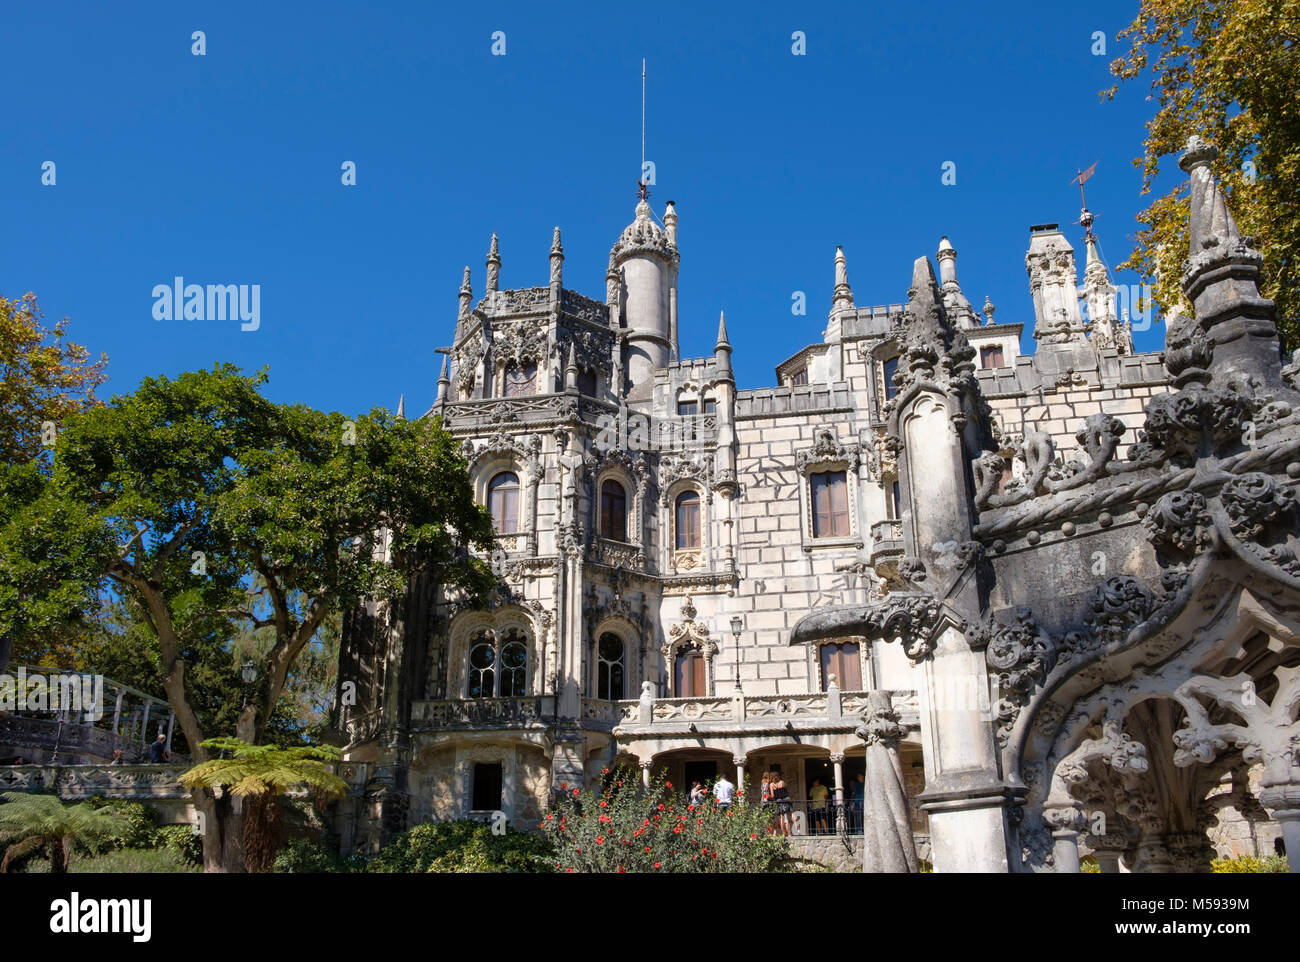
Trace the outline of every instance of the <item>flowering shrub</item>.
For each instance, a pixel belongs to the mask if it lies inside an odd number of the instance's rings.
[[[718,806],[710,793],[702,805],[689,806],[662,775],[646,790],[638,773],[623,767],[605,771],[605,784],[584,790],[565,786],[541,824],[555,849],[555,871],[568,873],[693,872],[775,872],[788,853],[785,838],[769,833],[771,814],[747,803],[741,790],[736,791],[736,803],[729,808]]]
[[[1270,873],[1286,873],[1290,871],[1288,860],[1283,856],[1266,856],[1262,857],[1242,856],[1237,858],[1227,859],[1216,859],[1212,861],[1212,873],[1219,874]]]

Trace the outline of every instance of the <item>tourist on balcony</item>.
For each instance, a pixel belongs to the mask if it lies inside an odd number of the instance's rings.
[[[123,751],[120,749],[115,749],[113,752],[112,757],[109,763],[110,766],[120,766],[125,764]]]
[[[157,764],[165,763],[168,759],[168,754],[166,750],[166,736],[160,733],[155,741],[150,745],[149,754],[150,763]]]
[[[829,792],[827,788],[820,783],[820,779],[814,779],[812,785],[809,790],[810,810],[813,826],[813,834],[826,834],[829,829],[827,802]]]
[[[692,782],[691,788],[689,794],[689,804],[697,807],[703,803],[706,793],[700,782],[697,780]]]
[[[772,773],[769,771],[763,771],[761,778],[760,790],[761,798],[761,807],[764,809],[770,809],[773,803],[772,794]]]
[[[863,824],[863,810],[865,794],[865,781],[864,774],[859,771],[850,787],[850,800],[851,804],[850,823],[855,834],[861,832]]]
[[[720,808],[729,808],[732,804],[734,797],[735,786],[722,774],[713,787],[714,796]]]
[[[782,835],[789,836],[791,832],[791,822],[792,804],[790,800],[787,786],[783,776],[780,772],[772,772],[774,780],[771,784],[776,815],[778,822],[778,829]]]

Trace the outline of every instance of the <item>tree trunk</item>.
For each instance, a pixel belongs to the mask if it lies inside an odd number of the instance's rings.
[[[202,816],[204,873],[242,873],[246,871],[242,845],[243,817],[234,812],[230,796],[224,795],[218,799],[211,790],[205,789],[193,794],[195,806]]]
[[[67,874],[71,850],[71,839],[67,837],[53,839],[49,846],[51,870],[51,874]]]
[[[277,797],[269,793],[250,796],[244,800],[245,816],[243,835],[245,859],[249,872],[268,873],[273,871],[275,858],[281,845],[283,830],[281,813]]]

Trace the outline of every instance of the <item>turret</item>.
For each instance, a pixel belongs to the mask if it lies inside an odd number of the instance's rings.
[[[1132,353],[1131,342],[1126,343],[1115,312],[1115,289],[1111,283],[1107,268],[1098,251],[1096,235],[1090,230],[1095,216],[1085,208],[1081,212],[1080,223],[1085,229],[1086,256],[1083,287],[1079,292],[1085,303],[1088,315],[1087,319],[1093,345],[1099,350],[1116,349],[1123,354]]]
[[[470,266],[465,266],[462,283],[458,296],[459,303],[458,312],[458,320],[462,321],[468,317],[471,311],[473,294],[472,290]]]
[[[936,257],[939,265],[940,277],[940,288],[946,309],[955,327],[967,329],[977,327],[978,321],[977,315],[964,295],[957,279],[956,262],[957,253],[946,236],[941,239]]]
[[[1077,278],[1073,248],[1054,223],[1031,227],[1031,242],[1026,257],[1026,268],[1029,276],[1035,311],[1034,336],[1043,345],[1081,343],[1086,340],[1084,320],[1080,314],[1077,297]]]
[[[667,366],[673,354],[673,317],[675,305],[677,251],[664,229],[654,222],[650,205],[643,195],[636,208],[634,221],[624,231],[611,251],[612,264],[621,283],[621,321],[626,330],[627,358],[626,376],[632,388],[648,388],[655,370]]]

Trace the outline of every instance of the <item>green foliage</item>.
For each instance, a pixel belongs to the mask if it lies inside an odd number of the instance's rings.
[[[479,821],[461,820],[422,824],[395,837],[367,866],[366,871],[384,873],[543,873],[553,871],[554,851],[548,840],[537,834],[508,831],[503,835],[493,835],[489,826]]]
[[[435,419],[399,420],[381,409],[351,418],[298,405],[276,405],[261,395],[265,374],[246,376],[231,364],[209,370],[144,380],[136,392],[68,418],[58,438],[52,474],[8,464],[0,473],[0,636],[9,635],[21,646],[94,617],[106,589],[126,602],[130,629],[102,646],[140,674],[161,674],[187,742],[202,742],[204,713],[223,731],[248,732],[227,723],[246,693],[231,690],[236,648],[251,653],[260,668],[255,689],[248,693],[253,742],[260,742],[288,687],[291,705],[318,702],[331,687],[328,671],[331,617],[368,596],[391,596],[416,572],[476,595],[492,586],[491,572],[466,549],[490,549],[494,537],[488,511],[474,502],[463,456]],[[384,528],[391,531],[391,565],[377,549]],[[152,641],[157,656],[139,657],[139,637]],[[206,713],[195,712],[191,699],[207,699]]]
[[[153,847],[165,851],[171,859],[182,865],[202,867],[202,836],[195,832],[193,825],[169,825],[159,828],[154,834]]]
[[[224,788],[237,797],[282,794],[301,785],[307,785],[323,796],[339,796],[346,792],[346,782],[329,770],[326,763],[336,762],[342,757],[338,749],[330,746],[282,747],[267,745],[250,745],[236,738],[223,737],[205,740],[201,745],[210,752],[229,753],[230,757],[213,759],[199,764],[179,776],[181,783],[192,790],[200,788]]]
[[[1150,191],[1165,157],[1175,156],[1194,132],[1217,146],[1221,154],[1215,169],[1242,233],[1252,234],[1265,261],[1262,294],[1277,301],[1279,325],[1288,348],[1300,344],[1300,113],[1295,106],[1300,100],[1300,0],[1143,0],[1136,18],[1118,37],[1132,41],[1130,51],[1111,64],[1111,72],[1123,82],[1150,75],[1150,95],[1160,107],[1148,124],[1144,153],[1132,163],[1143,171],[1145,193]],[[1176,185],[1155,200],[1137,218],[1148,226],[1138,233],[1136,249],[1122,267],[1136,269],[1146,278],[1155,278],[1155,299],[1169,313],[1183,301],[1178,281],[1188,252],[1189,203],[1186,178],[1179,177]],[[1113,98],[1119,85],[1102,93]]]
[[[8,871],[12,865],[42,850],[49,859],[53,873],[65,873],[75,845],[92,847],[121,835],[129,829],[129,823],[112,808],[98,808],[88,802],[65,806],[56,796],[9,792],[0,796],[0,846],[7,846],[0,864],[0,872]]]
[[[201,872],[201,857],[198,863],[188,861],[170,849],[160,848],[129,848],[118,850],[112,850],[93,857],[78,857],[73,859],[69,869],[72,874],[126,873],[131,874],[191,874]]]
[[[307,874],[340,873],[350,873],[364,871],[365,859],[359,856],[343,856],[316,838],[300,837],[288,840],[275,859],[274,871],[278,873]]]
[[[1269,856],[1261,857],[1242,856],[1231,859],[1214,859],[1211,868],[1212,873],[1218,874],[1288,873],[1290,869],[1288,859],[1284,856]]]
[[[97,796],[87,802],[97,811],[106,809],[118,815],[122,821],[120,831],[111,838],[111,847],[116,849],[137,848],[147,848],[154,843],[157,830],[157,812],[151,807],[142,803],[114,801]]]
[[[558,872],[771,872],[779,870],[789,851],[784,837],[770,832],[772,816],[761,808],[750,805],[738,789],[734,806],[719,808],[710,793],[700,806],[687,806],[661,775],[645,790],[638,773],[622,766],[613,771],[605,770],[606,784],[583,790],[566,788],[544,820],[542,827],[555,846]]]

